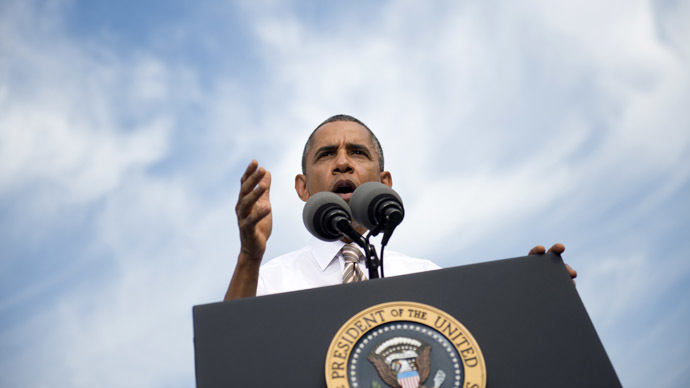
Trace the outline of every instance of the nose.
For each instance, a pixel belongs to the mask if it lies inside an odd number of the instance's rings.
[[[340,150],[337,154],[335,161],[335,165],[332,173],[345,173],[352,172],[353,170],[352,162],[349,156],[345,150]]]

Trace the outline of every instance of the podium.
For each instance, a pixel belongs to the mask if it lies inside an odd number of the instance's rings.
[[[443,311],[455,318],[470,332],[481,350],[486,368],[486,387],[618,387],[622,386],[559,255],[547,254],[494,261],[408,275],[287,293],[193,306],[195,359],[197,387],[326,387],[325,366],[328,349],[336,334],[351,317],[372,306],[387,302],[403,301],[421,303]],[[441,384],[440,388],[453,387],[452,380]]]

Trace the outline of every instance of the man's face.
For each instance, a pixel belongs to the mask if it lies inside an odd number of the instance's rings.
[[[328,191],[336,193],[349,203],[352,192],[363,183],[371,181],[381,182],[391,187],[393,182],[390,173],[386,171],[380,173],[378,157],[371,137],[368,131],[358,123],[347,121],[336,121],[321,126],[313,136],[311,145],[307,152],[305,175],[299,174],[295,180],[295,187],[300,198],[305,202],[312,195],[322,191]]]

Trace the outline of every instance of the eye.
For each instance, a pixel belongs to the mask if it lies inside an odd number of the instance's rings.
[[[332,156],[335,153],[332,151],[322,151],[317,157],[317,159],[320,159],[324,157]]]

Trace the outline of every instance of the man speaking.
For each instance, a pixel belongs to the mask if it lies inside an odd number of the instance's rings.
[[[366,279],[362,251],[347,238],[333,242],[326,242],[313,238],[306,247],[279,257],[261,266],[263,257],[272,229],[271,206],[269,196],[271,180],[271,175],[254,160],[250,163],[241,179],[241,187],[236,210],[240,233],[241,247],[234,273],[224,300],[325,286]],[[314,194],[325,191],[335,193],[348,203],[355,189],[365,182],[379,182],[389,187],[393,184],[391,172],[385,171],[383,151],[378,139],[366,125],[352,116],[336,115],[327,119],[314,130],[306,142],[302,157],[302,173],[295,176],[295,189],[301,200],[306,201]],[[428,260],[412,258],[395,252],[386,251],[385,273],[389,276],[394,276],[440,268]],[[536,246],[528,254],[541,254],[545,252],[544,246]],[[556,244],[549,250],[561,254],[564,250],[563,244]],[[362,235],[367,229],[353,222],[353,228]],[[574,279],[576,272],[566,265],[570,274]]]

